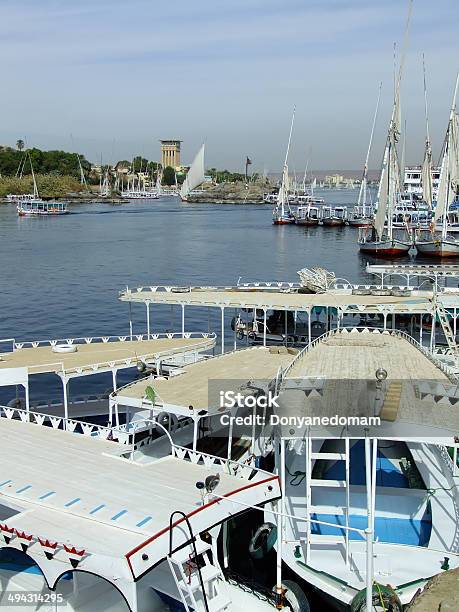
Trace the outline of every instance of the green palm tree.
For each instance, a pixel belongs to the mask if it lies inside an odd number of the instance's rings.
[[[25,143],[24,142],[22,139],[18,139],[16,143],[17,149],[20,151],[22,151],[24,148]]]

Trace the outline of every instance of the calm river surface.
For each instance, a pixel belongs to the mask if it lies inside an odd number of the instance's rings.
[[[128,305],[118,301],[118,292],[126,286],[174,284],[235,284],[240,276],[244,280],[297,280],[296,271],[303,267],[321,266],[335,272],[337,276],[356,281],[368,278],[365,272],[367,259],[359,254],[356,242],[358,230],[350,228],[303,228],[299,226],[272,226],[270,205],[235,205],[183,204],[174,197],[146,202],[127,202],[120,205],[100,204],[79,204],[70,206],[71,214],[61,217],[19,218],[13,205],[0,205],[0,247],[2,270],[0,337],[25,340],[107,335],[129,333]],[[209,316],[203,309],[187,309],[187,331],[219,331],[219,312],[214,309]],[[151,307],[152,331],[175,328],[179,332],[180,312],[171,313],[170,307]],[[52,395],[61,396],[61,389],[55,377],[32,377],[32,393],[35,398]],[[110,375],[85,378],[76,383],[80,392],[95,392],[110,387]],[[321,193],[328,203],[354,203],[358,194],[352,190],[328,191]],[[134,332],[145,332],[145,308],[141,305],[133,305]]]

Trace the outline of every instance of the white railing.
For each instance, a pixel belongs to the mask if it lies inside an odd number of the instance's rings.
[[[252,454],[245,462],[239,462],[197,451],[184,447],[172,444],[172,455],[179,459],[186,460],[197,465],[202,465],[221,473],[225,473],[245,480],[249,480],[253,478],[254,473],[261,474],[268,478],[273,478],[273,473],[255,467],[255,458]]]
[[[135,341],[139,342],[152,340],[182,338],[188,339],[193,338],[216,338],[216,333],[196,332],[186,332],[183,334],[180,332],[167,332],[163,333],[159,333],[124,335],[91,336],[74,338],[66,338],[17,342],[16,339],[0,340],[0,343],[9,341],[12,342],[13,351],[24,348],[35,348],[47,346],[53,347],[63,343],[71,345],[80,345],[100,343],[123,342]]]
[[[389,335],[403,338],[409,342],[425,355],[434,365],[447,375],[450,380],[455,383],[459,380],[456,375],[454,369],[446,365],[438,359],[427,349],[411,336],[405,332],[400,330],[386,330],[378,328],[358,327],[344,328],[330,330],[312,341],[297,354],[285,369],[279,368],[276,378],[273,381],[276,389],[278,390],[287,376],[298,361],[302,359],[304,355],[317,345],[330,337],[334,335],[341,334],[364,333]]]
[[[129,440],[128,434],[113,428],[98,425],[68,418],[49,415],[6,406],[0,406],[0,418],[6,418],[12,420],[20,420],[21,422],[35,424],[39,426],[48,427],[64,430],[68,432],[97,439],[118,441],[123,444],[127,444]]]

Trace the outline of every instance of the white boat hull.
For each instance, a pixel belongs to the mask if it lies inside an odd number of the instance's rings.
[[[418,241],[415,244],[418,254],[442,258],[459,257],[459,241],[448,239],[442,240]]]
[[[390,239],[388,240],[360,242],[360,252],[382,257],[407,256],[412,246],[410,242],[406,242],[396,239]]]

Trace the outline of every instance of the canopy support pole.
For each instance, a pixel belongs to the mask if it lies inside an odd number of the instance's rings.
[[[224,322],[225,324],[224,313],[224,306],[222,306],[221,309],[221,354],[224,354],[225,350],[225,339],[224,337],[225,331]]]
[[[184,338],[185,332],[185,304],[182,304],[181,306],[182,310],[181,317],[182,338]]]
[[[264,326],[263,333],[263,346],[266,347],[266,343],[267,327],[267,311],[265,307],[263,310],[264,315],[263,316],[263,328]]]
[[[68,390],[67,386],[68,382],[66,377],[64,375],[61,380],[62,380],[63,389],[64,409],[64,415],[65,419],[69,419],[68,408]],[[67,423],[65,423],[65,429],[67,429]]]
[[[146,318],[147,324],[147,335],[149,340],[150,338],[150,303],[148,300],[146,303],[146,312],[147,320]]]
[[[133,332],[132,313],[132,306],[130,300],[129,303],[129,322],[130,340],[132,341],[133,336]]]

